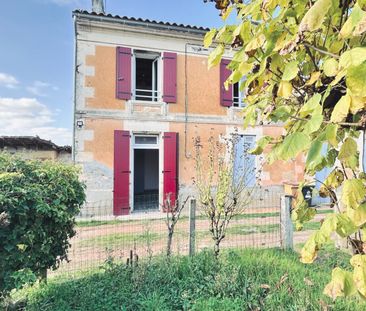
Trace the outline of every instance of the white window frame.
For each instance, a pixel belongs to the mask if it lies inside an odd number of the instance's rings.
[[[162,101],[162,68],[163,64],[162,59],[162,53],[160,52],[145,50],[137,49],[133,50],[131,72],[132,82],[131,80],[132,86],[132,101],[157,103]],[[151,98],[149,96],[145,99],[136,99],[136,58],[149,59],[153,59],[152,71],[156,70],[154,66],[155,60],[157,63],[157,80],[156,82],[154,73],[153,71],[152,82],[153,86],[157,81],[157,88],[156,90],[151,90],[153,94]],[[143,51],[147,53],[145,54],[139,53],[139,51]],[[141,98],[141,95],[137,96]],[[149,89],[145,91],[150,91]]]
[[[133,149],[159,149],[159,135],[151,134],[134,134],[133,137]],[[136,137],[155,137],[156,139],[156,143],[154,144],[142,144],[136,143]]]
[[[244,90],[240,91],[241,84],[245,82],[246,77],[243,77],[241,80],[235,83],[236,84],[238,85],[238,97],[234,97],[234,85],[233,83],[232,90],[233,95],[232,93],[233,102],[232,106],[235,108],[243,108],[246,106],[245,101],[246,95],[245,97]]]

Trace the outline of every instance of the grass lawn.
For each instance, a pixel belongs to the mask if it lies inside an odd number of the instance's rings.
[[[312,266],[299,263],[297,252],[285,252],[278,249],[249,249],[223,252],[217,263],[210,252],[202,252],[193,258],[185,257],[173,257],[169,262],[163,257],[157,257],[149,261],[139,262],[138,266],[133,268],[122,265],[107,264],[99,271],[74,279],[55,279],[46,284],[36,286],[27,291],[28,297],[27,310],[59,310],[63,311],[70,310],[147,310],[151,311],[178,310],[198,310],[202,311],[215,310],[225,311],[240,310],[339,310],[345,311],[366,310],[366,305],[356,300],[338,300],[334,303],[322,294],[322,289],[329,280],[332,268],[336,265],[348,268],[349,255],[330,248],[320,253],[320,258]],[[329,309],[324,308],[328,305]]]

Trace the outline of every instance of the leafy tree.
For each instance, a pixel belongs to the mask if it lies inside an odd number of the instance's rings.
[[[245,75],[245,82],[240,86],[247,91],[244,126],[253,126],[259,123],[284,123],[284,134],[279,137],[266,136],[259,140],[253,153],[260,154],[266,146],[272,146],[268,161],[289,160],[301,153],[307,154],[305,169],[310,181],[318,171],[326,167],[333,169],[322,185],[320,194],[331,199],[338,212],[326,218],[319,231],[313,234],[301,251],[301,262],[310,263],[316,259],[318,249],[330,239],[333,233],[348,240],[355,254],[351,261],[355,271],[347,271],[337,268],[333,271],[332,280],[325,288],[325,293],[334,298],[358,294],[366,298],[366,218],[365,189],[366,177],[361,168],[359,156],[363,149],[366,119],[366,0],[255,0],[251,1],[233,0],[214,0],[224,20],[235,11],[239,21],[234,25],[227,24],[219,29],[213,29],[206,34],[204,42],[207,47],[214,43],[215,47],[209,57],[209,66],[217,66],[226,47],[232,47],[233,59],[227,67],[233,71],[226,84],[239,82]],[[300,198],[294,210],[294,219],[298,228],[315,215]]]
[[[28,161],[0,152],[0,296],[5,294],[13,288],[20,287],[26,283],[35,281],[37,277],[44,277],[46,270],[50,268],[57,268],[62,259],[67,259],[67,251],[70,245],[69,240],[75,233],[74,229],[75,217],[85,200],[84,185],[78,178],[79,171],[74,166],[48,161]]]

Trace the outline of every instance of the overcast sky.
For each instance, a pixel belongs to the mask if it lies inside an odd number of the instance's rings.
[[[73,10],[79,8],[91,10],[91,0],[1,0],[0,9],[0,135],[36,135],[46,139],[51,139],[59,145],[71,144],[72,132],[74,35],[72,15]],[[106,0],[106,9],[107,13],[160,20],[194,25],[211,27],[220,25],[221,21],[212,4],[204,4],[202,0]]]

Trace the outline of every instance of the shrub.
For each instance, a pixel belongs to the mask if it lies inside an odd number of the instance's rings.
[[[78,171],[74,166],[48,161],[28,161],[10,155],[6,153],[0,153],[0,293],[5,294],[11,289],[20,287],[24,284],[35,280],[35,277],[43,276],[48,268],[56,268],[62,260],[67,258],[67,250],[69,246],[69,240],[75,233],[73,228],[75,223],[75,216],[79,213],[79,209],[85,200],[84,185],[78,178]]]

